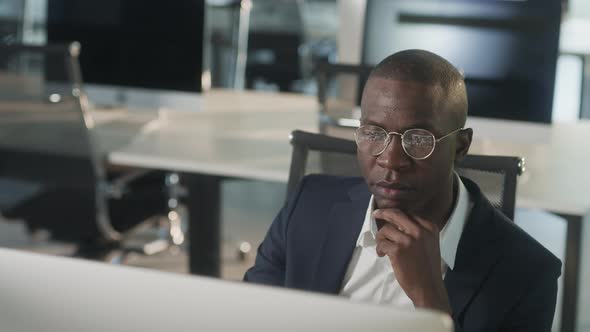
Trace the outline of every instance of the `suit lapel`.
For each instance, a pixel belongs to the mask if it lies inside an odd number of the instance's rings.
[[[448,270],[445,276],[445,283],[453,312],[453,318],[458,319],[462,314],[487,277],[490,271],[498,261],[501,253],[494,222],[494,214],[493,207],[483,196],[478,187],[468,180],[463,178],[464,183],[471,195],[474,205],[464,229],[459,244],[454,270]]]
[[[316,269],[312,288],[316,291],[335,294],[340,291],[341,284],[345,274],[364,220],[370,197],[366,184],[362,183],[353,187],[344,199],[335,203],[332,207],[329,214],[329,219],[326,224],[323,245],[320,251],[320,257]]]

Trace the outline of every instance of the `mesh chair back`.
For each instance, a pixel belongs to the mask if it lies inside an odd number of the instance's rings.
[[[524,160],[518,157],[502,156],[472,155],[467,155],[455,168],[457,173],[462,176],[470,179],[476,183],[493,206],[501,211],[512,220],[514,218],[517,178],[524,170]]]
[[[292,194],[300,180],[307,174],[317,173],[334,175],[353,176],[361,176],[356,157],[356,145],[355,141],[325,135],[305,132],[296,130],[291,133],[291,143],[293,147],[287,193],[288,195]],[[514,215],[517,176],[524,170],[523,159],[516,157],[473,155],[467,155],[455,168],[458,174],[472,180],[481,188],[482,192],[494,206],[512,220]]]

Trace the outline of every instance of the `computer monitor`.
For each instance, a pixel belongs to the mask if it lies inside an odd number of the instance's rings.
[[[362,58],[364,63],[374,65],[391,53],[407,49],[425,49],[443,56],[464,73],[469,101],[469,114],[474,116],[551,123],[552,103],[557,59],[561,12],[561,2],[553,0],[521,1],[485,0],[368,0],[367,4]]]
[[[0,330],[15,332],[50,331],[83,331],[87,332],[120,331],[308,331],[412,331],[452,332],[452,321],[448,316],[428,310],[407,311],[385,306],[354,303],[339,297],[213,279],[209,278],[174,274],[86,261],[21,252],[0,248]]]
[[[47,19],[46,26],[48,43],[59,43],[77,41],[81,43],[80,61],[85,88],[91,101],[99,104],[147,107],[168,107],[186,109],[196,109],[200,100],[203,48],[204,13],[205,7],[204,0],[177,0],[171,1],[139,0],[47,0]]]

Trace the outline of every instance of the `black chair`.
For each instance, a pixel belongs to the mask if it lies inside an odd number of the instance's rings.
[[[504,213],[509,219],[513,220],[514,218],[517,183],[517,177],[525,171],[525,163],[524,158],[509,156],[468,155],[467,155],[455,168],[456,172],[461,176],[468,178],[475,182],[480,188],[482,192],[492,205]]]
[[[165,173],[123,169],[110,169],[105,162],[105,158],[94,136],[94,126],[87,108],[87,102],[81,86],[81,77],[77,59],[80,49],[77,43],[68,45],[31,46],[15,45],[0,45],[0,192],[11,191],[15,195],[0,195],[11,199],[0,201],[0,211],[6,218],[24,220],[31,230],[43,229],[49,231],[53,239],[77,243],[79,255],[90,258],[103,258],[114,249],[119,247],[129,230],[150,217],[167,215]]]
[[[287,190],[287,197],[292,194],[300,180],[307,174],[314,173],[348,176],[361,176],[356,159],[357,147],[355,141],[296,130],[291,133],[291,143],[293,147]],[[484,194],[493,205],[513,221],[514,215],[517,178],[524,170],[524,159],[517,157],[474,155],[467,155],[455,168],[456,172],[460,175],[468,178],[478,184]]]

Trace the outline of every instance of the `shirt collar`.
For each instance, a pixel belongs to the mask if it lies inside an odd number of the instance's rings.
[[[472,204],[470,200],[469,193],[459,176],[455,173],[455,178],[458,184],[458,193],[453,210],[447,222],[440,233],[440,245],[441,257],[443,261],[450,269],[454,268],[456,255],[459,242],[464,226],[469,214]],[[375,238],[378,230],[373,213],[375,209],[375,204],[374,197],[371,196],[363,224],[359,235],[357,239],[356,246],[365,248],[376,244]]]
[[[367,210],[363,224],[358,238],[356,244],[357,248],[359,246],[365,248],[376,244],[377,225],[374,217],[373,216],[373,212],[375,209],[375,204],[374,197],[375,196],[371,195]]]
[[[440,243],[441,257],[445,264],[452,270],[454,267],[458,246],[466,221],[467,220],[472,206],[468,191],[459,176],[455,172],[455,178],[458,185],[458,192],[454,207],[448,221],[440,232]]]

